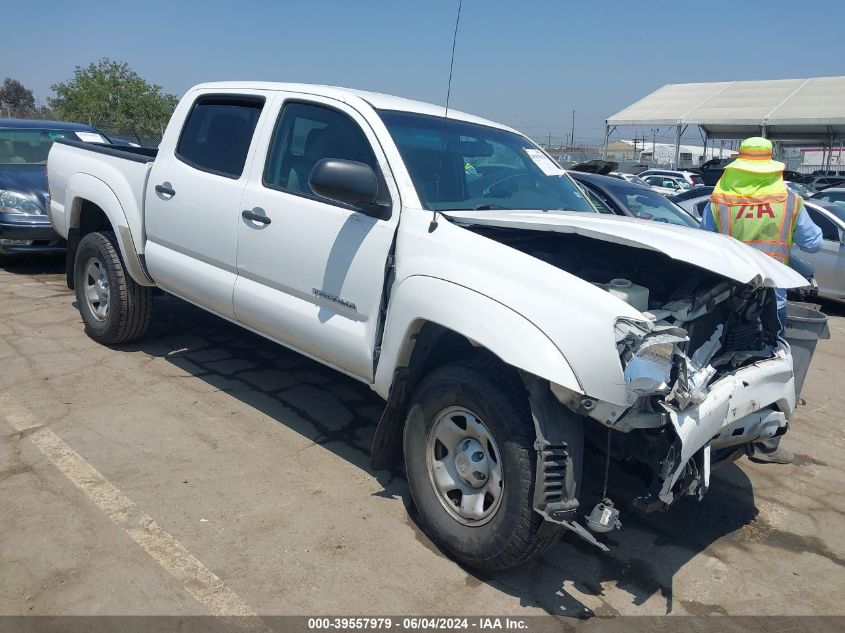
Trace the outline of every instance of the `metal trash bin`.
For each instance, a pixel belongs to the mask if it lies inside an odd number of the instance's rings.
[[[787,301],[787,321],[785,331],[785,337],[791,348],[796,392],[796,399],[800,398],[803,383],[808,371],[818,340],[831,338],[827,322],[827,316],[819,310],[807,304]]]

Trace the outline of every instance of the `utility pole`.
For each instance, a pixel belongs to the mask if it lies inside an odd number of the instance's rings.
[[[575,111],[573,108],[572,115],[572,121],[570,139],[570,143],[573,148],[575,145],[575,138],[574,134],[575,130]]]
[[[548,137],[547,150],[550,151],[551,149],[551,132],[549,132]]]

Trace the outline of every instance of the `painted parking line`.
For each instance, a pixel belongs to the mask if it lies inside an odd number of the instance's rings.
[[[142,512],[138,506],[126,496],[56,434],[41,424],[30,410],[15,400],[5,390],[0,390],[0,413],[11,426],[34,444],[49,461],[105,514],[116,525],[122,529],[162,567],[182,584],[186,591],[209,610],[212,615],[225,617],[256,616],[255,612],[237,594],[187,550],[171,535],[162,529],[153,518]],[[258,618],[239,619],[239,624],[255,629],[266,628]]]

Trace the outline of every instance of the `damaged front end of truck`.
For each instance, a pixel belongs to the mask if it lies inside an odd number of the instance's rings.
[[[708,489],[711,469],[749,452],[755,443],[772,448],[787,430],[796,403],[790,350],[779,334],[775,288],[801,286],[804,279],[780,264],[732,239],[691,229],[677,229],[643,221],[570,214],[512,214],[499,216],[476,214],[453,218],[470,230],[511,247],[579,278],[591,286],[578,292],[592,300],[571,299],[552,327],[565,357],[582,380],[582,392],[551,383],[549,387],[557,401],[576,414],[599,424],[584,425],[585,438],[604,456],[643,478],[643,485],[633,502],[645,511],[663,510],[680,497],[691,495],[701,499]],[[593,291],[620,277],[648,291],[648,304],[606,323],[613,308]],[[600,531],[616,522],[614,508],[599,504]],[[604,340],[604,327],[612,328],[614,342]],[[594,337],[590,346],[574,338]],[[605,347],[614,344],[616,354],[605,354]]]
[[[779,326],[773,290],[723,281],[688,298],[676,299],[646,314],[648,321],[618,319],[615,328],[617,346],[631,405],[619,418],[600,420],[609,427],[627,433],[617,452],[623,461],[637,459],[649,468],[651,481],[637,503],[646,511],[664,509],[680,496],[693,495],[701,499],[709,487],[710,468],[743,455],[753,443],[769,444],[786,432],[794,406],[794,388],[782,388],[792,383],[792,365],[788,348],[778,337]]]

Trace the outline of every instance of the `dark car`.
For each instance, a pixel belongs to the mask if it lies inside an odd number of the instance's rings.
[[[580,184],[593,204],[601,212],[635,217],[684,226],[697,227],[699,223],[679,206],[651,189],[619,178],[572,171],[568,174]]]
[[[65,138],[81,141],[99,143],[110,143],[106,136],[91,126],[66,122],[0,119],[0,256],[20,255],[36,253],[44,254],[63,252],[66,245],[53,230],[47,212],[49,204],[46,175],[46,163],[50,148],[55,140]]]

